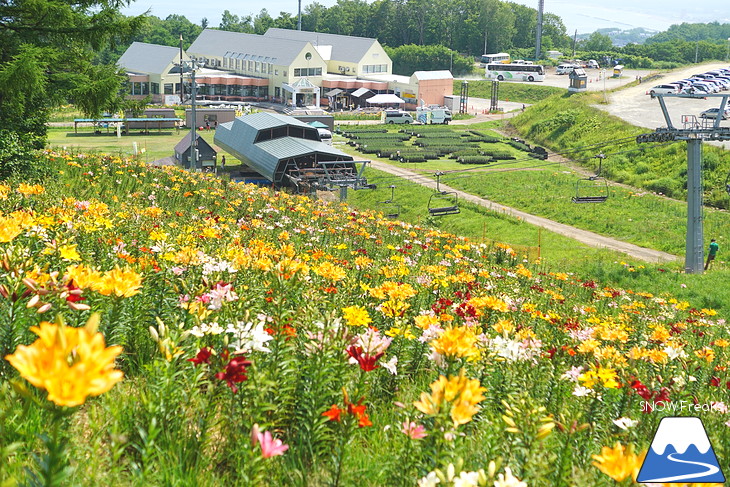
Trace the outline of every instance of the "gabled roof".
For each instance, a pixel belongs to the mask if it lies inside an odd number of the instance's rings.
[[[225,31],[212,29],[205,29],[190,46],[187,51],[191,54],[198,56],[230,57],[244,55],[243,59],[263,61],[278,65],[289,66],[299,54],[307,45],[306,40],[294,40],[278,38],[270,38],[259,35]],[[267,56],[269,60],[265,61]]]
[[[331,59],[335,61],[339,61],[356,63],[360,62],[372,45],[379,42],[376,39],[360,37],[304,31],[276,28],[269,28],[264,35],[267,38],[287,39],[310,42],[314,46],[332,46]]]
[[[187,151],[190,147],[191,136],[191,132],[189,131],[174,148],[174,152],[181,154]],[[196,138],[199,148],[203,147],[207,147],[215,152],[208,142],[203,138],[202,138],[200,134],[196,132]]]
[[[133,42],[132,44],[118,60],[117,65],[129,72],[144,74],[162,74],[165,69],[170,63],[179,62],[180,53],[179,48],[139,42]],[[183,59],[187,59],[186,54]]]

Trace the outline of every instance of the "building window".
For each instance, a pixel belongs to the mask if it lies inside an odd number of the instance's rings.
[[[320,76],[322,75],[322,68],[294,68],[294,77]]]
[[[152,94],[158,94],[160,93],[159,88],[159,83],[152,82],[151,85],[151,90]]]
[[[165,83],[164,86],[164,94],[169,95],[173,94],[173,84],[171,83]]]
[[[256,63],[255,61],[255,69],[254,67],[255,72],[260,72],[260,65],[261,63],[257,61]]]
[[[275,96],[278,97],[280,96],[281,91],[280,87],[275,87]]]
[[[380,73],[387,72],[387,64],[379,64],[375,65],[363,65],[362,70],[363,68],[363,73]]]
[[[277,68],[274,72],[275,76],[278,76],[279,74],[279,72]]]

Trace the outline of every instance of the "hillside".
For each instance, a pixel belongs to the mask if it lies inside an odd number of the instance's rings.
[[[638,468],[661,416],[672,414],[661,404],[696,404],[719,459],[728,457],[730,446],[723,439],[726,405],[719,400],[726,383],[729,338],[725,323],[715,312],[672,297],[614,288],[573,274],[545,268],[502,244],[484,245],[440,231],[384,219],[382,215],[252,186],[236,185],[173,167],[155,168],[109,156],[48,152],[42,160],[57,176],[42,183],[15,181],[0,186],[0,245],[3,252],[0,294],[0,346],[5,361],[0,362],[0,485],[16,485],[29,479],[25,466],[47,485],[134,485],[415,485],[436,485],[489,485],[575,485],[612,486]],[[626,273],[647,272],[627,265]]]

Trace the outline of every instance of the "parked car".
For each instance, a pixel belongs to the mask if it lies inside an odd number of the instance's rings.
[[[703,89],[706,93],[716,93],[720,90],[719,86],[715,85],[715,84],[702,81],[703,82],[697,81],[695,81],[692,86],[694,88],[699,88]]]
[[[710,94],[709,87],[703,86],[699,85],[692,85],[688,87],[683,88],[681,91],[682,94],[694,94],[699,95]]]
[[[653,98],[658,94],[676,94],[680,92],[677,86],[670,84],[663,84],[655,86],[648,91],[648,94]]]
[[[571,63],[565,63],[557,66],[556,70],[556,74],[560,75],[569,74],[574,70],[574,69],[582,67],[580,65]]]
[[[709,118],[715,119],[720,112],[719,108],[711,108],[700,113],[700,117],[708,119]],[[725,109],[721,117],[722,121],[726,119],[730,116],[730,109],[726,108]]]
[[[407,112],[398,110],[399,111],[385,111],[383,119],[384,123],[391,124],[409,124],[414,122],[413,118],[411,114]]]
[[[595,69],[599,69],[600,67],[597,61],[593,59],[590,59],[587,63],[586,67]]]

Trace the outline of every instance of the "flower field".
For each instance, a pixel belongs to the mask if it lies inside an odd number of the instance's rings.
[[[730,459],[728,392],[730,381],[727,323],[711,309],[698,309],[673,297],[613,288],[526,260],[508,246],[476,244],[456,236],[269,189],[231,183],[172,167],[156,168],[112,157],[47,152],[41,157],[57,176],[44,182],[7,181],[0,186],[0,357],[0,485],[397,486],[630,486],[662,416],[701,416],[721,466]]]

